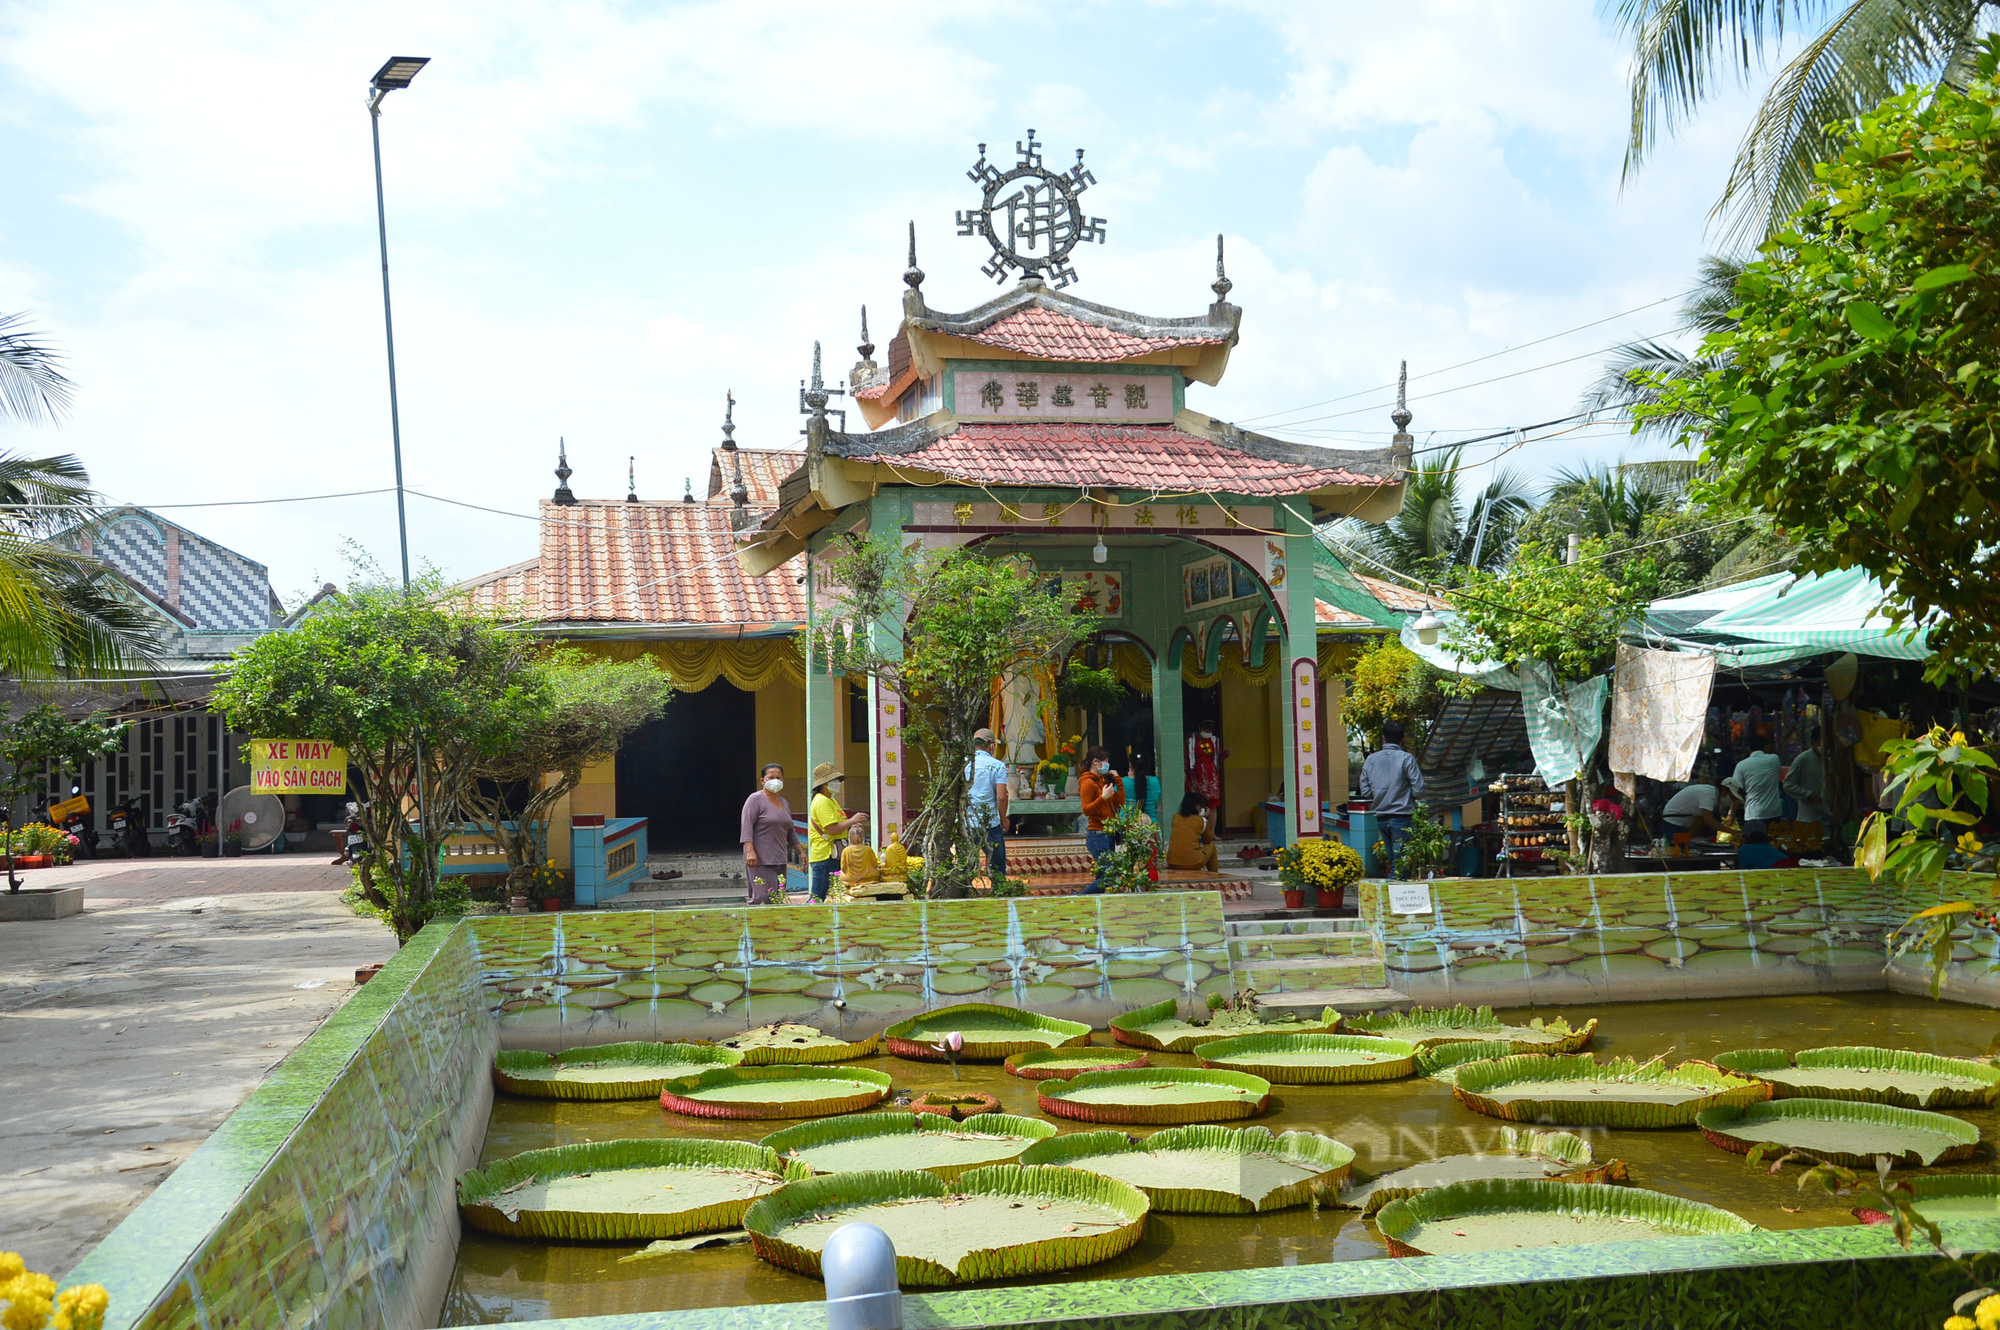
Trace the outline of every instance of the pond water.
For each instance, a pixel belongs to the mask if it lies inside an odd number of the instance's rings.
[[[442,1314],[447,1325],[821,1299],[820,1282],[763,1263],[745,1245],[619,1263],[643,1244],[541,1244],[467,1231]],[[1604,1005],[1603,1009],[1509,1010],[1499,1014],[1522,1024],[1535,1015],[1601,1018],[1591,1050],[1603,1056],[1698,1058],[1740,1048],[1872,1045],[1957,1056],[1984,1055],[2000,1030],[2000,1011],[1887,993]],[[1235,1125],[1319,1131],[1355,1149],[1357,1173],[1377,1174],[1446,1155],[1500,1150],[1504,1124],[1460,1106],[1447,1085],[1419,1079],[1347,1086],[1275,1087],[1269,1111]],[[1151,1215],[1141,1243],[1105,1264],[1018,1282],[1068,1282],[1389,1257],[1380,1235],[1354,1211],[1304,1207],[1261,1216]],[[1591,1143],[1599,1162],[1624,1159],[1634,1184],[1723,1208],[1769,1229],[1852,1224],[1850,1202],[1796,1189],[1796,1166],[1775,1178],[1706,1143],[1694,1128],[1646,1131],[1572,1128]],[[596,1103],[523,1099],[498,1094],[484,1145],[481,1164],[529,1149],[626,1137],[693,1137],[757,1140],[794,1122],[701,1120],[665,1114],[656,1101]],[[999,1097],[1001,1112],[1039,1118],[1035,1084],[1006,1074],[998,1064],[962,1066],[956,1088],[949,1065],[880,1056],[854,1063],[890,1074],[898,1089],[980,1089]],[[1944,1171],[1991,1172],[2000,1116],[1989,1110],[1958,1110],[1987,1139],[1974,1161]],[[1196,1066],[1193,1056],[1154,1053],[1154,1066]],[[1051,1118],[1063,1132],[1098,1129],[1091,1124]]]

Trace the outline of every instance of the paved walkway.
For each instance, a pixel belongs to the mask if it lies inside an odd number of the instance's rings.
[[[395,939],[377,923],[356,917],[338,898],[348,874],[314,855],[96,861],[26,874],[36,880],[85,882],[86,912],[62,920],[0,924],[0,1066],[6,1067],[0,1107],[0,1249],[21,1251],[31,1268],[60,1276],[201,1143],[265,1076],[354,991],[354,968],[392,956]]]

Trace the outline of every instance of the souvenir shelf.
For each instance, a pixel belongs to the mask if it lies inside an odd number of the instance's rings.
[[[1504,841],[1499,858],[1502,875],[1512,877],[1516,864],[1538,864],[1547,861],[1549,850],[1567,844],[1564,795],[1561,791],[1551,791],[1537,774],[1508,773],[1500,775],[1489,789],[1501,795],[1499,819]]]

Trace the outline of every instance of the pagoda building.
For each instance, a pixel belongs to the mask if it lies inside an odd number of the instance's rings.
[[[1160,778],[1162,807],[1170,815],[1183,795],[1188,737],[1206,720],[1229,750],[1222,826],[1259,826],[1275,839],[1319,836],[1325,803],[1346,798],[1346,735],[1329,692],[1323,640],[1394,625],[1403,617],[1327,554],[1315,528],[1339,517],[1381,522],[1398,511],[1412,444],[1403,410],[1390,447],[1356,451],[1307,446],[1244,430],[1194,408],[1189,398],[1220,384],[1242,329],[1218,240],[1212,304],[1193,316],[1156,318],[1067,295],[1075,246],[1103,238],[1103,220],[1084,215],[1078,197],[1091,181],[1080,160],[1067,172],[1044,167],[1032,133],[1009,170],[980,159],[972,174],[984,191],[980,206],[958,215],[960,234],[984,236],[994,251],[983,270],[1013,288],[976,308],[953,314],[929,308],[911,234],[901,321],[880,364],[865,331],[845,389],[824,382],[816,346],[812,381],[801,389],[806,451],[761,522],[737,534],[739,560],[755,578],[806,565],[805,762],[843,760],[835,676],[812,647],[828,609],[815,567],[845,538],[896,531],[905,545],[966,546],[1032,559],[1036,570],[1099,611],[1103,631],[1086,649],[1111,662],[1148,704],[1111,746],[1123,770],[1137,756]],[[899,727],[901,700],[867,683],[869,806],[878,843],[915,812]],[[1002,699],[1003,757],[1024,765],[1049,742],[1027,724],[1038,703],[1012,708]],[[1015,802],[1015,813],[1073,814],[1074,800]],[[1205,693],[1234,679],[1241,724]],[[834,399],[845,395],[864,429],[853,429]],[[848,765],[850,803],[862,776]],[[1282,829],[1260,819],[1281,807]]]

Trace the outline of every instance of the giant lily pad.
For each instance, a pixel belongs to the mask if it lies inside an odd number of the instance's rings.
[[[1749,1077],[1730,1073],[1705,1062],[1689,1061],[1670,1068],[1659,1058],[1642,1064],[1626,1057],[1599,1063],[1590,1055],[1516,1055],[1461,1065],[1452,1090],[1461,1103],[1479,1112],[1507,1120],[1563,1125],[1598,1125],[1622,1128],[1659,1128],[1690,1125],[1698,1112],[1711,1107],[1750,1104],[1770,1098],[1770,1086]]]
[[[742,1220],[758,1256],[777,1266],[820,1277],[820,1253],[835,1230],[851,1222],[867,1222],[884,1230],[894,1243],[898,1281],[905,1287],[935,1286],[1041,1274],[1093,1264],[1123,1253],[1140,1240],[1149,1204],[1143,1192],[1126,1184],[1079,1169],[1007,1166],[973,1169],[949,1184],[924,1171],[838,1173],[793,1184],[751,1206]]]
[[[837,1036],[824,1034],[814,1026],[784,1022],[777,1022],[744,1031],[738,1035],[717,1041],[717,1046],[741,1052],[743,1066],[836,1063],[872,1055],[877,1051],[880,1036],[871,1036],[859,1042],[849,1042]]]
[[[1373,1214],[1389,1202],[1437,1187],[1478,1180],[1552,1180],[1595,1184],[1624,1183],[1629,1180],[1628,1166],[1616,1159],[1597,1166],[1588,1142],[1570,1133],[1507,1129],[1502,1153],[1447,1156],[1394,1171],[1357,1184],[1340,1195],[1338,1204]]]
[[[1415,1069],[1419,1075],[1448,1084],[1455,1084],[1459,1068],[1467,1064],[1510,1056],[1513,1051],[1511,1043],[1504,1041],[1451,1041],[1436,1044],[1420,1049],[1416,1056]]]
[[[1262,1127],[1236,1129],[1205,1124],[1164,1129],[1141,1141],[1118,1131],[1081,1132],[1054,1137],[1034,1145],[1020,1160],[1025,1165],[1049,1164],[1082,1169],[1129,1183],[1146,1193],[1156,1211],[1172,1213],[1237,1214],[1259,1213],[1305,1204],[1317,1193],[1330,1200],[1346,1180],[1354,1158],[1353,1150],[1333,1139],[1310,1132],[1288,1132],[1279,1137]]]
[[[1832,1163],[1871,1169],[1877,1156],[1888,1156],[1897,1167],[1959,1162],[1973,1155],[1981,1136],[1977,1127],[1945,1114],[1854,1101],[1796,1098],[1739,1106],[1725,1106],[1705,1110],[1695,1119],[1707,1141],[1721,1148],[1742,1154],[1759,1144],[1777,1145]]]
[[[886,1074],[861,1068],[798,1066],[740,1067],[719,1069],[669,1082],[660,1096],[663,1109],[698,1117],[729,1119],[806,1118],[851,1112],[872,1106],[888,1093],[892,1082]]]
[[[787,1159],[803,1160],[817,1174],[888,1169],[922,1169],[949,1182],[971,1169],[1015,1161],[1031,1146],[1057,1132],[1053,1123],[990,1112],[956,1122],[934,1113],[898,1112],[864,1114],[801,1124],[769,1135],[759,1142]]]
[[[1934,1221],[1961,1219],[2000,1219],[2000,1174],[1945,1174],[1917,1177],[1908,1182],[1914,1194],[1914,1204],[1919,1213]]]
[[[1135,1069],[1148,1066],[1147,1055],[1118,1049],[1085,1047],[1069,1047],[1013,1054],[1005,1060],[1004,1067],[1008,1073],[1029,1080],[1065,1078],[1087,1071]]]
[[[1548,1022],[1538,1017],[1525,1025],[1512,1025],[1497,1019],[1491,1007],[1469,1007],[1461,1004],[1450,1008],[1429,1009],[1416,1006],[1406,1013],[1383,1012],[1358,1016],[1348,1021],[1349,1032],[1378,1035],[1427,1047],[1458,1041],[1507,1042],[1515,1053],[1574,1053],[1590,1045],[1597,1022],[1594,1017],[1576,1029],[1560,1018]]]
[[[1260,1077],[1220,1069],[1150,1068],[1083,1073],[1070,1079],[1039,1082],[1038,1104],[1043,1113],[1097,1123],[1168,1125],[1219,1121],[1253,1116],[1267,1105],[1271,1084]]]
[[[525,1238],[607,1241],[664,1238],[737,1227],[750,1203],[787,1182],[811,1176],[811,1168],[800,1161],[785,1162],[771,1149],[736,1141],[626,1139],[526,1151],[462,1175],[458,1183],[459,1208],[467,1223],[484,1231]]]
[[[1482,1180],[1437,1187],[1384,1205],[1375,1218],[1393,1256],[1449,1255],[1667,1237],[1727,1235],[1753,1231],[1754,1226],[1730,1212],[1655,1191],[1539,1180]]]
[[[1414,1074],[1417,1049],[1413,1044],[1382,1038],[1320,1034],[1265,1033],[1209,1042],[1196,1050],[1202,1065],[1247,1073],[1277,1084],[1340,1084],[1400,1079]]]
[[[957,1058],[967,1061],[999,1061],[1016,1053],[1088,1044],[1091,1028],[1088,1024],[1057,1019],[1012,1007],[980,1003],[965,1003],[930,1011],[891,1026],[882,1034],[889,1052],[903,1058],[933,1061],[948,1061],[950,1054],[939,1047],[949,1033],[958,1033],[964,1041]]]
[[[1179,999],[1170,998],[1112,1017],[1109,1023],[1115,1041],[1139,1048],[1172,1052],[1189,1052],[1211,1041],[1260,1033],[1325,1033],[1340,1028],[1341,1014],[1328,1007],[1318,1021],[1284,1021],[1265,1024],[1227,1012],[1219,1012],[1207,1025],[1197,1025],[1179,1018]]]
[[[1794,1055],[1781,1050],[1754,1049],[1718,1055],[1716,1065],[1770,1082],[1776,1099],[1805,1098],[1850,1100],[1913,1108],[1940,1109],[1991,1106],[2000,1095],[2000,1068],[1977,1062],[1905,1051],[1868,1047],[1837,1047],[1805,1050]]]
[[[501,1051],[495,1057],[492,1074],[496,1086],[509,1093],[529,1097],[571,1100],[605,1100],[648,1099],[660,1094],[668,1082],[713,1068],[737,1065],[740,1053],[704,1044],[629,1042],[573,1049],[554,1055],[523,1050]]]

